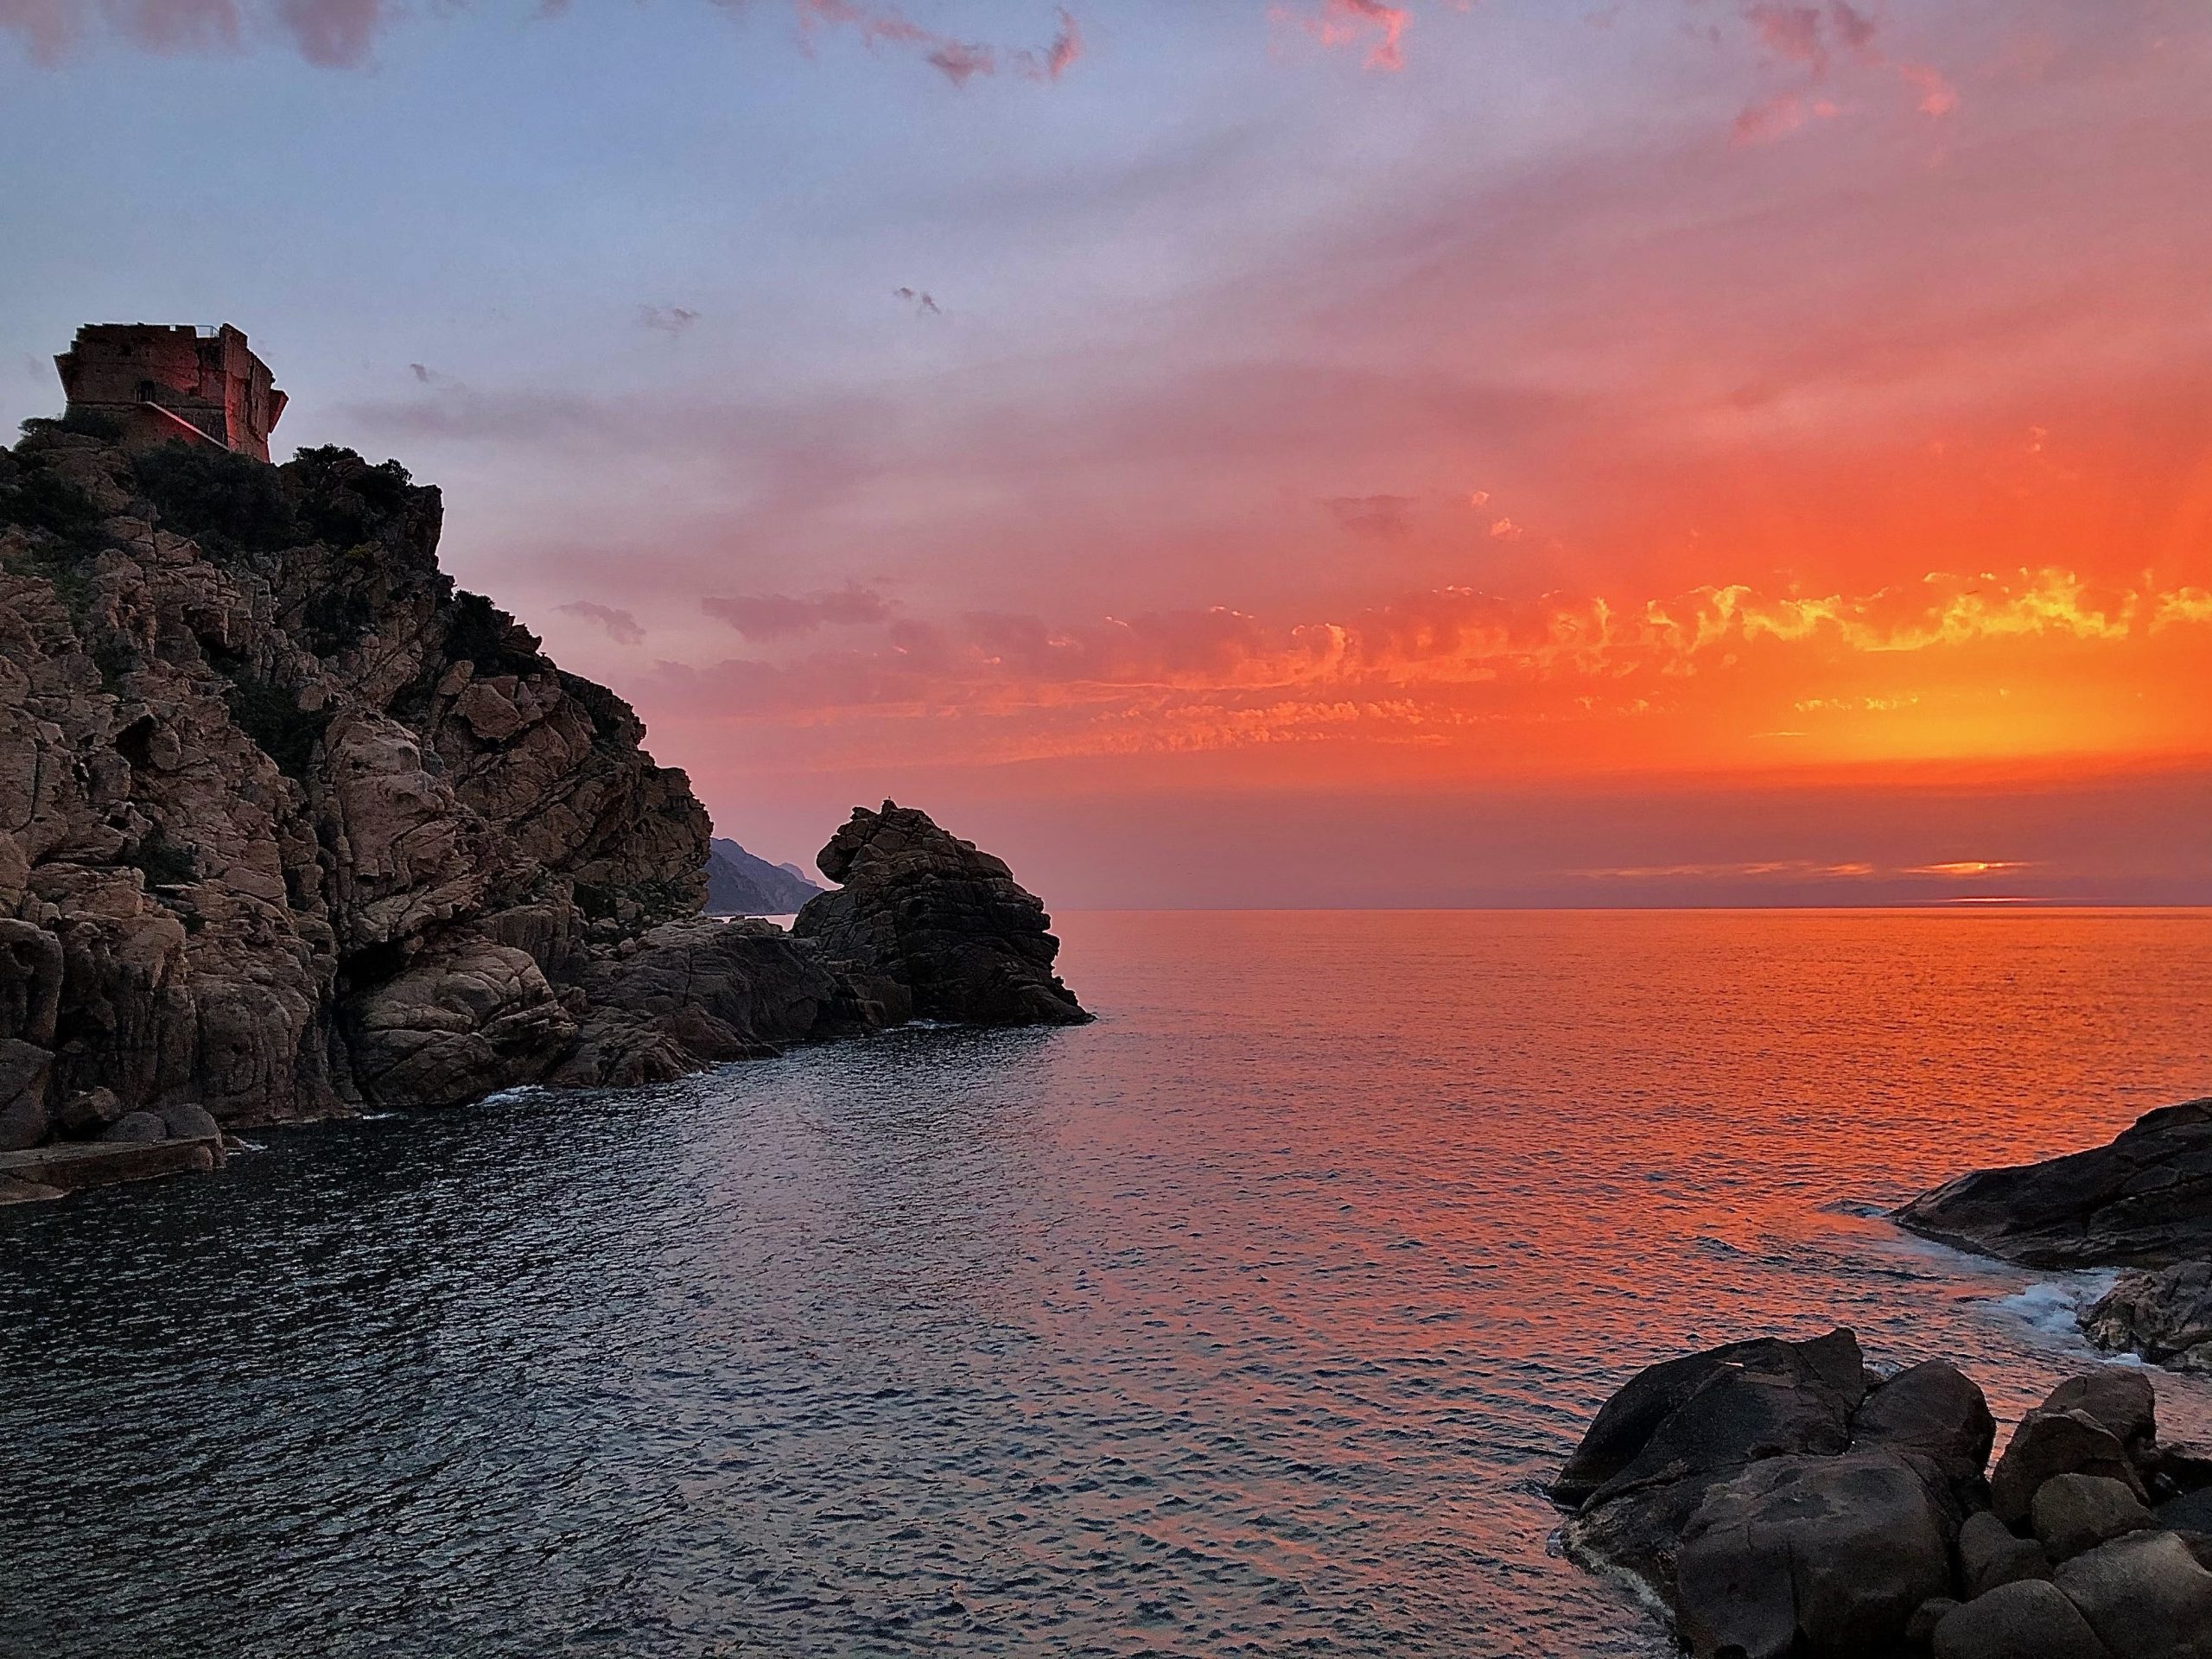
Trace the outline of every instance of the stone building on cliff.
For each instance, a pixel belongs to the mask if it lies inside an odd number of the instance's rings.
[[[101,415],[120,423],[125,448],[138,449],[172,441],[212,443],[264,461],[270,460],[269,436],[286,405],[286,395],[274,387],[270,371],[250,348],[246,334],[228,324],[212,329],[188,325],[92,324],[79,327],[71,349],[55,358],[71,416]]]

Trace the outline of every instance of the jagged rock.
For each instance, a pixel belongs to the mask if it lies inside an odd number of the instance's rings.
[[[2061,1564],[2056,1570],[2056,1586],[2077,1609],[2114,1659],[2212,1659],[2212,1576],[2172,1532],[2155,1531],[2130,1534]]]
[[[818,867],[842,887],[810,900],[794,920],[794,934],[817,942],[827,957],[891,979],[911,991],[917,1017],[970,1024],[1009,1026],[1077,1023],[1090,1018],[1051,969],[1058,948],[1040,901],[1015,883],[1005,862],[942,830],[925,813],[886,801],[880,813],[857,807],[818,856]]]
[[[635,952],[594,965],[584,983],[591,1005],[580,1048],[554,1080],[573,1084],[658,1082],[709,1064],[767,1053],[797,1041],[904,1021],[912,1007],[900,986],[840,970],[813,944],[767,923],[701,920],[668,924],[639,939]]]
[[[1683,1534],[1675,1567],[1678,1632],[1700,1659],[1815,1659],[1885,1652],[1902,1643],[1916,1611],[1950,1586],[1950,1543],[1956,1524],[1942,1473],[1929,1459],[1912,1453],[1854,1452],[1840,1456],[1784,1456],[1758,1461],[1710,1491]]]
[[[448,1105],[537,1079],[569,1048],[577,1027],[532,959],[524,951],[480,940],[462,940],[433,952],[403,972],[348,1001],[344,1009],[356,1081],[366,1099],[387,1105]]]
[[[2052,1575],[2051,1561],[2039,1541],[2016,1536],[1994,1514],[1983,1510],[1968,1516],[1961,1527],[1956,1546],[1960,1586],[1969,1601],[2002,1586],[2026,1580],[2049,1580]]]
[[[2044,1482],[2061,1474],[2083,1474],[2108,1478],[2121,1483],[2139,1497],[2145,1495],[2140,1477],[2119,1440],[2084,1409],[2060,1411],[2042,1406],[2024,1414],[1991,1477],[1991,1509],[2008,1528],[2017,1529],[2030,1522],[2033,1497]]]
[[[2127,1272],[2081,1318],[2082,1329],[2094,1344],[2108,1351],[2131,1352],[2177,1370],[2212,1372],[2212,1260],[2199,1259],[2177,1262],[2158,1270]]]
[[[2150,1112],[2107,1145],[2035,1164],[1974,1172],[1916,1198],[1895,1213],[1899,1224],[1923,1235],[1990,1255],[2036,1267],[2161,1266],[2183,1259],[2212,1257],[2212,1098],[2200,1099]]]
[[[0,1038],[16,1039],[41,1047],[50,1047],[54,1042],[62,983],[64,956],[60,940],[48,930],[12,916],[0,915]],[[0,904],[10,888],[20,893],[28,884],[29,867],[25,863],[20,878],[11,883],[0,874]],[[12,848],[16,838],[4,837]]]
[[[634,713],[607,690],[560,672],[524,629],[438,572],[439,494],[341,449],[309,450],[280,468],[221,452],[176,449],[135,457],[84,434],[44,428],[0,455],[0,1034],[50,1051],[52,1128],[88,1139],[130,1110],[191,1099],[225,1126],[317,1116],[364,1096],[419,1105],[543,1069],[561,1058],[574,1027],[547,984],[507,987],[499,1011],[474,1007],[492,986],[417,999],[431,1022],[411,1035],[397,1003],[474,941],[518,947],[571,989],[590,963],[589,935],[610,946],[698,907],[709,824],[682,775],[653,766]],[[111,1096],[112,1115],[71,1109]]]
[[[0,1038],[0,1153],[35,1147],[47,1137],[50,1125],[47,1096],[52,1059],[51,1052],[31,1043],[10,1037]]]
[[[1934,1635],[1935,1659],[2113,1659],[2081,1612],[2059,1588],[2049,1580],[2023,1580],[2004,1585],[1954,1608],[1936,1625]]]

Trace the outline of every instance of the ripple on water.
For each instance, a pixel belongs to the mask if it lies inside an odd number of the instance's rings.
[[[1968,1162],[2037,1156],[2104,1137],[2145,1107],[2202,1090],[2212,919],[2073,913],[2040,916],[1080,916],[1064,918],[1069,975],[1106,1018],[1052,1033],[895,1033],[626,1096],[509,1096],[468,1111],[275,1133],[220,1175],[0,1216],[0,1424],[10,1449],[11,1651],[296,1655],[1083,1654],[1635,1655],[1660,1648],[1629,1593],[1559,1560],[1542,1486],[1605,1393],[1638,1363],[1750,1331],[1853,1323],[1881,1363],[1942,1353],[1967,1363],[2011,1417],[2086,1354],[2070,1321],[2096,1276],[2016,1274],[1896,1233],[1885,1207]],[[2159,1379],[2169,1422],[2202,1433],[2212,1418],[2205,1384]]]

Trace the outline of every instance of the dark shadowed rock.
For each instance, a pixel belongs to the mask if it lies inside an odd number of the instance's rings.
[[[532,959],[521,950],[479,940],[461,940],[436,951],[344,1005],[356,1084],[366,1099],[387,1105],[450,1105],[538,1078],[569,1046],[577,1027]]]
[[[2058,1411],[2038,1407],[2024,1416],[1991,1477],[1991,1508],[2005,1526],[2018,1529],[2030,1522],[2033,1497],[2044,1482],[2060,1474],[2086,1474],[2116,1479],[2140,1497],[2144,1491],[2139,1476],[2119,1440],[2084,1410]]]
[[[2150,1378],[2139,1370],[2113,1366],[2103,1366],[2064,1380],[2055,1388],[2042,1404],[2044,1410],[2084,1412],[2107,1429],[2139,1465],[2153,1456],[2157,1437],[2155,1389]]]
[[[1580,1493],[1580,1508],[1562,1530],[1571,1554],[1633,1573],[1672,1605],[1675,1560],[1681,1538],[1709,1492],[1751,1462],[1797,1453],[1836,1454],[1849,1445],[1849,1419],[1865,1393],[1865,1371],[1854,1334],[1841,1329],[1813,1341],[1762,1340],[1735,1344],[1640,1371],[1603,1409],[1552,1490],[1562,1503]]]
[[[796,1042],[900,1023],[911,1017],[911,1001],[902,987],[828,963],[818,947],[763,922],[695,920],[669,924],[640,938],[634,954],[595,964],[584,980],[590,1007],[577,1049],[552,1080],[565,1084],[629,1085],[666,1080],[706,1065],[772,1053]]]
[[[1678,1631],[1694,1654],[1738,1659],[1846,1659],[1891,1650],[1903,1642],[1916,1611],[1950,1586],[1950,1539],[1956,1524],[1941,1471],[1916,1454],[1854,1453],[1834,1457],[1785,1456],[1758,1461],[1712,1490],[1686,1529],[1676,1560]]]
[[[1915,1452],[1933,1459],[1961,1499],[1978,1497],[1996,1430],[1981,1389],[1948,1362],[1929,1361],[1904,1370],[1867,1395],[1852,1422],[1853,1449]]]
[[[2081,1319],[2082,1330],[2094,1344],[2110,1352],[2131,1352],[2174,1370],[2212,1372],[2212,1260],[2198,1259],[2174,1263],[2160,1269],[2126,1273]]]
[[[1005,862],[944,831],[922,812],[887,801],[880,812],[857,807],[818,856],[819,868],[842,887],[810,900],[795,919],[793,933],[818,944],[826,957],[892,980],[911,992],[916,1017],[993,1027],[1077,1023],[1090,1018],[1052,970],[1058,947],[1040,901],[1017,885]]]
[[[2212,1099],[2201,1099],[2149,1112],[2107,1146],[2034,1164],[1974,1172],[1913,1200],[1895,1213],[1899,1224],[1924,1236],[1990,1255],[2036,1267],[2161,1266],[2183,1259],[2212,1257]]]
[[[2115,1659],[2212,1659],[2212,1576],[2173,1533],[2139,1532],[2103,1545],[2057,1567],[2055,1580]]]
[[[2113,1659],[2077,1608],[2052,1582],[2031,1580],[2012,1582],[1967,1602],[1949,1611],[1936,1627],[1933,1650],[1936,1659]]]
[[[1805,1343],[1764,1338],[1726,1344],[1645,1367],[1607,1400],[1550,1488],[1554,1501],[1570,1507],[1579,1505],[1637,1459],[1666,1421],[1717,1374],[1732,1369],[1802,1385],[1840,1403],[1846,1417],[1865,1393],[1864,1370],[1855,1336],[1845,1329]]]
[[[2037,1490],[2031,1502],[2031,1517],[2033,1529],[2052,1562],[2063,1562],[2128,1533],[2152,1528],[2153,1517],[2137,1495],[2122,1482],[2107,1478],[2079,1474],[2062,1474],[2050,1478]]]
[[[51,1125],[47,1097],[52,1058],[49,1051],[18,1039],[0,1037],[0,1153],[34,1147],[47,1138]]]
[[[105,1130],[99,1139],[105,1142],[143,1143],[159,1141],[168,1138],[168,1128],[159,1116],[149,1111],[134,1111],[125,1115]]]
[[[2052,1575],[2052,1565],[2042,1544],[2035,1539],[2018,1537],[1988,1510],[1969,1515],[1961,1527],[1956,1545],[1960,1588],[1969,1601],[2001,1586],[2025,1580],[2049,1580]]]

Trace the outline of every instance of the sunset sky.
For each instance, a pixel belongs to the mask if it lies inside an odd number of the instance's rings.
[[[446,489],[446,568],[525,620],[562,663],[621,690],[731,835],[772,857],[807,860],[849,805],[894,795],[991,847],[1058,905],[2212,901],[2212,9],[2202,0],[0,0],[0,419],[54,411],[53,356],[86,320],[238,323],[291,395],[279,446],[345,442]]]

